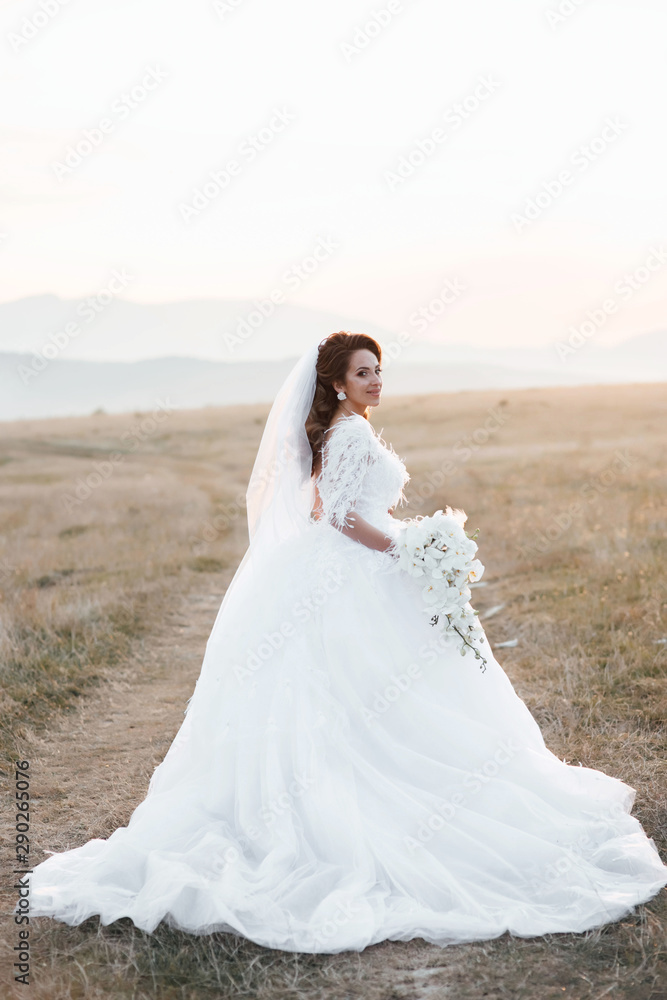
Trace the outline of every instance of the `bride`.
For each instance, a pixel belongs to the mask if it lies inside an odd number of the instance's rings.
[[[196,935],[229,930],[270,948],[315,953],[361,950],[379,941],[421,938],[438,945],[493,938],[507,931],[522,937],[585,930],[618,920],[667,885],[667,868],[631,810],[636,790],[599,770],[567,764],[547,749],[537,723],[486,644],[483,672],[443,632],[437,639],[422,609],[421,587],[398,564],[396,544],[405,523],[393,516],[409,477],[402,460],[374,429],[367,414],[381,403],[381,348],[371,337],[340,332],[313,346],[296,364],[274,401],[261,441],[246,497],[250,544],[220,606],[182,725],[125,828],[44,860],[30,875],[30,913],[76,924],[95,914],[105,925],[125,916],[149,933],[162,921]]]

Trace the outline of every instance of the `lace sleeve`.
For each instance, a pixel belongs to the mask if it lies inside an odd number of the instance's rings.
[[[373,431],[367,420],[359,415],[353,414],[338,421],[325,432],[322,460],[322,469],[316,481],[321,501],[323,518],[338,528],[350,527],[349,515],[362,495],[365,473],[378,456]]]

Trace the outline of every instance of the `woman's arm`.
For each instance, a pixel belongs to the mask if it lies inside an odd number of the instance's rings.
[[[385,551],[391,546],[393,539],[386,535],[359,515],[351,513],[347,519],[353,525],[339,528],[344,534],[376,550]],[[319,519],[322,512],[322,505],[320,495],[316,484],[314,488],[315,502],[312,513]]]
[[[370,548],[381,551],[387,551],[394,543],[394,539],[367,521],[358,514],[351,512],[346,519],[351,523],[351,527],[345,526],[338,529],[347,536],[360,542]]]
[[[314,503],[311,515],[320,520],[324,519],[348,537],[378,551],[389,551],[394,544],[394,539],[365,519],[355,511],[356,503],[363,493],[363,486],[367,470],[379,459],[380,449],[370,424],[364,418],[354,419],[346,418],[328,428],[330,436],[323,447],[321,472],[314,477]]]

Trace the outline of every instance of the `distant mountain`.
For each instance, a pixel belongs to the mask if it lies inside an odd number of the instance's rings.
[[[100,408],[108,412],[147,411],[162,401],[179,408],[271,401],[296,358],[268,361],[218,362],[179,357],[162,357],[134,362],[103,362],[70,360],[63,355],[47,362],[39,373],[34,353],[0,353],[0,420],[88,414]],[[579,384],[667,381],[667,334],[659,332],[637,336],[608,349],[589,343],[563,361],[551,350],[496,349],[487,351],[462,345],[412,343],[397,360],[384,359],[385,395],[418,394],[492,388],[496,389]]]
[[[560,375],[566,383],[572,372],[577,383],[584,374],[589,382],[592,375],[595,381],[661,381],[667,378],[667,331],[656,331],[635,336],[611,346],[602,345],[593,339],[570,351],[570,346],[564,337],[560,354],[555,344],[537,348],[510,347],[482,348],[464,344],[416,343],[409,348],[410,362],[422,362],[431,364],[490,365],[518,372],[549,373],[555,377]]]
[[[321,338],[339,330],[363,331],[381,342],[388,342],[393,336],[390,331],[362,319],[297,305],[287,301],[274,306],[266,300],[196,300],[154,304],[135,303],[124,299],[116,292],[128,278],[122,270],[94,295],[74,300],[64,300],[52,294],[28,297],[12,302],[0,303],[0,349],[14,353],[49,350],[53,338],[63,338],[67,348],[58,352],[69,360],[105,361],[182,356],[228,362],[278,360],[302,354],[320,332]],[[64,333],[68,324],[73,324],[71,337]]]
[[[392,395],[466,390],[476,388],[505,388],[589,383],[667,380],[667,337],[663,331],[643,334],[610,348],[599,345],[595,337],[561,358],[554,345],[537,348],[498,347],[487,349],[443,342],[442,330],[428,338],[414,337],[395,359],[390,348],[398,342],[396,333],[360,319],[283,302],[262,322],[258,300],[194,300],[157,304],[134,303],[121,298],[128,276],[120,270],[93,297],[66,301],[54,295],[35,296],[0,304],[0,393],[0,420],[45,416],[80,415],[101,408],[109,412],[150,409],[158,398],[168,396],[178,408],[270,401],[295,360],[320,333],[322,338],[340,329],[366,332],[383,344],[386,393]],[[141,354],[145,360],[126,361]],[[190,356],[182,356],[184,342]]]
[[[169,398],[178,409],[271,400],[294,360],[261,363],[241,362],[233,364],[172,357],[135,362],[101,362],[53,360],[39,374],[30,374],[34,356],[0,353],[0,420],[47,416],[82,415],[100,408],[110,413],[152,409],[160,399]]]

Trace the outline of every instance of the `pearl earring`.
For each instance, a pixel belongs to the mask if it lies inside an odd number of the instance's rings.
[[[343,400],[347,398],[345,393],[346,392],[342,391],[337,394],[337,398],[340,400]]]

